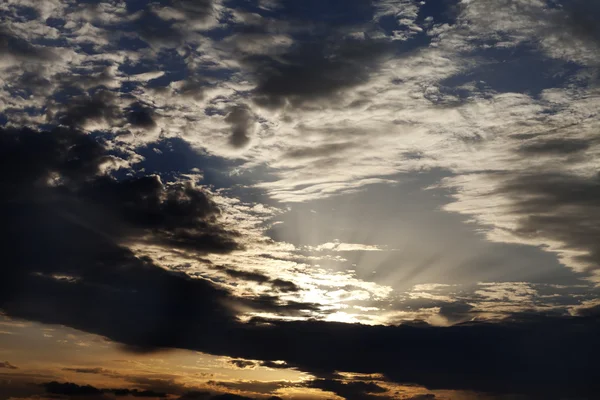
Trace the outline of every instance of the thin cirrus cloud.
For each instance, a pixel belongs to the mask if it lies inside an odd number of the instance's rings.
[[[259,0],[160,0],[47,1],[9,0],[0,4],[0,157],[0,205],[3,266],[0,270],[0,308],[3,316],[78,329],[124,345],[125,350],[143,354],[174,347],[230,358],[230,372],[292,370],[308,378],[301,381],[212,379],[202,387],[146,386],[138,379],[131,388],[111,389],[104,382],[62,379],[52,367],[29,395],[183,398],[287,398],[299,392],[353,399],[388,398],[446,398],[443,390],[545,398],[591,398],[598,392],[594,340],[598,333],[596,284],[600,280],[598,138],[599,7],[591,1],[491,0],[423,2],[410,0],[305,1]],[[103,366],[62,366],[61,374],[120,380]],[[26,358],[0,364],[4,375],[25,373]],[[436,393],[414,393],[393,385],[421,385]],[[20,379],[14,393],[26,393]]]

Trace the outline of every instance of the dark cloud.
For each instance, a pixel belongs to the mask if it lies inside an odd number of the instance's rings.
[[[251,393],[270,394],[282,388],[298,386],[288,381],[267,381],[267,382],[252,380],[254,381],[239,381],[227,382],[209,381],[208,383],[230,390],[241,392]]]
[[[24,39],[18,37],[8,30],[4,28],[0,28],[0,55],[12,57],[20,61],[39,62],[50,61],[56,58],[56,54],[50,49],[46,47],[36,46]]]
[[[261,284],[269,283],[274,290],[285,293],[296,292],[300,291],[302,289],[293,282],[281,279],[273,279],[259,272],[243,271],[224,266],[219,265],[211,267],[225,274],[229,277],[234,279],[255,282]]]
[[[204,99],[204,92],[206,85],[208,84],[201,79],[197,77],[193,77],[185,80],[183,82],[176,91],[177,94],[182,96],[189,97],[195,100],[200,101]]]
[[[90,385],[80,385],[68,382],[62,383],[52,381],[40,385],[45,389],[46,393],[51,395],[66,396],[69,398],[79,398],[83,397],[104,398],[103,395],[111,395],[117,397],[152,398],[166,398],[182,390],[182,387],[177,387],[177,391],[168,393],[152,390],[145,390],[122,388],[99,389]],[[253,400],[252,398],[225,393],[217,394],[213,392],[196,391],[183,394],[179,399],[184,400],[200,399],[205,400],[230,399],[246,399]]]
[[[257,365],[252,361],[238,359],[234,360],[230,360],[229,363],[237,367],[242,369],[255,367]]]
[[[414,396],[413,396],[405,400],[432,400],[436,399],[436,395],[432,394],[422,394]]]
[[[211,400],[253,400],[252,398],[245,396],[238,395],[234,394],[221,394],[212,397]]]
[[[553,156],[568,155],[585,151],[591,146],[591,141],[583,139],[551,139],[543,141],[524,144],[519,149],[520,152],[529,155],[544,155]]]
[[[194,20],[199,20],[205,19],[212,14],[214,5],[213,4],[213,0],[171,0],[167,5],[185,14],[187,18]]]
[[[42,384],[45,389],[47,393],[56,395],[77,396],[91,396],[100,395],[103,393],[101,390],[89,385],[82,386],[72,383],[61,383],[54,381]]]
[[[74,128],[81,127],[90,121],[99,122],[105,122],[110,125],[118,124],[121,113],[119,107],[115,104],[117,99],[114,93],[105,90],[101,90],[91,95],[84,95],[73,98],[70,106],[64,111],[59,112],[55,117],[60,124]]]
[[[144,241],[203,252],[230,252],[238,247],[231,233],[220,227],[216,220],[219,210],[207,194],[185,183],[166,186],[153,176],[118,181],[106,176],[99,176],[101,164],[105,158],[103,146],[87,135],[64,129],[44,132],[22,129],[0,131],[0,156],[3,161],[0,182],[0,213],[3,223],[0,232],[3,260],[0,276],[0,308],[10,315],[51,323],[56,322],[90,331],[102,331],[131,346],[144,347],[170,346],[178,341],[177,337],[190,335],[201,330],[203,322],[187,320],[190,315],[203,315],[216,326],[225,326],[234,320],[232,312],[223,303],[230,295],[206,281],[166,271],[148,259],[136,257],[122,242]],[[246,307],[256,307],[264,302],[256,303],[244,298]]]
[[[283,301],[277,296],[265,295],[261,295],[256,297],[250,297],[246,299],[241,299],[242,304],[244,304],[248,307],[258,309],[265,312],[286,316],[309,316],[314,312],[320,312],[319,304],[293,301]]]
[[[180,399],[177,400],[205,400],[210,398],[211,394],[210,392],[202,391],[192,391],[194,392],[189,392],[178,398]]]
[[[65,371],[88,374],[104,374],[109,373],[111,372],[103,368],[95,367],[97,368],[63,368],[64,372]]]
[[[288,369],[292,367],[290,366],[284,362],[280,363],[272,361],[260,361],[260,366],[273,369]]]
[[[195,392],[189,392],[178,398],[178,400],[257,400],[252,398],[244,396],[233,394],[221,394],[215,395],[209,392],[197,391]],[[279,397],[275,396],[271,396],[265,400],[283,400]],[[264,399],[264,397],[260,397],[260,399]]]
[[[328,392],[332,392],[345,399],[350,400],[363,400],[390,399],[391,397],[380,395],[389,391],[373,382],[352,381],[346,382],[337,380],[325,379],[320,379],[309,382],[308,386],[320,389]]]
[[[154,110],[140,103],[135,103],[126,109],[126,117],[128,121],[132,126],[137,127],[145,128],[147,129],[156,127],[156,123],[154,119]]]
[[[372,73],[376,71],[380,62],[392,49],[388,42],[368,39],[364,40],[330,40],[322,39],[312,42],[300,43],[295,46],[287,53],[276,58],[264,57],[248,58],[245,63],[253,68],[259,84],[254,91],[254,101],[260,105],[267,107],[280,107],[288,103],[294,106],[300,106],[315,100],[329,99],[339,94],[346,89],[356,86],[367,81]]]
[[[94,64],[77,69],[73,69],[67,73],[59,73],[53,77],[53,81],[59,84],[59,88],[63,90],[84,90],[103,87],[109,87],[116,81],[116,77],[114,74],[111,63],[107,64],[100,62],[98,64]],[[89,99],[79,98],[78,101],[89,101]],[[110,92],[106,95],[110,96]]]
[[[577,38],[597,44],[600,44],[600,28],[596,22],[600,16],[600,6],[597,2],[582,0],[558,0],[555,4],[563,10],[556,18],[555,21],[560,26],[566,29]]]
[[[589,308],[583,308],[576,310],[576,314],[582,316],[595,316],[600,315],[600,304]]]
[[[217,220],[220,210],[205,192],[196,188],[189,182],[165,186],[157,176],[147,176],[123,181],[119,181],[109,178],[99,178],[86,186],[80,192],[80,196],[89,203],[127,223],[132,227],[153,233],[145,241],[204,252],[226,253],[241,248],[235,241],[236,233],[228,231],[218,225]],[[119,232],[111,232],[115,235]]]
[[[474,317],[474,313],[472,312],[474,307],[470,304],[459,302],[455,302],[451,303],[446,303],[442,304],[439,308],[439,314],[447,319],[452,324],[466,321]]]
[[[301,290],[299,286],[294,283],[293,282],[280,279],[274,279],[271,283],[272,287],[277,291],[283,292],[286,293],[297,292]]]
[[[353,143],[345,142],[343,143],[334,143],[321,146],[316,148],[312,147],[305,147],[293,149],[287,152],[284,156],[289,158],[298,159],[317,158],[334,156],[357,145]]]
[[[533,172],[509,178],[498,190],[499,194],[508,197],[512,202],[512,211],[518,218],[518,227],[515,233],[525,238],[540,238],[563,243],[566,250],[581,251],[588,254],[574,256],[575,260],[588,265],[591,272],[597,270],[600,263],[600,190],[600,175],[596,175],[589,178],[559,173],[537,173]]]
[[[184,34],[174,26],[173,21],[167,21],[163,19],[153,10],[149,8],[140,12],[132,22],[132,26],[137,34],[145,41],[155,46],[177,46],[184,38]]]
[[[1,177],[2,193],[10,198],[25,192],[28,198],[20,198],[20,204],[13,201],[8,206],[30,211],[32,215],[45,210],[53,211],[56,224],[62,218],[65,225],[76,225],[71,219],[76,219],[80,225],[86,224],[95,234],[109,236],[116,241],[132,238],[184,248],[193,248],[201,252],[229,252],[240,247],[235,241],[237,233],[228,231],[219,226],[217,219],[220,211],[207,193],[186,182],[165,186],[157,176],[146,176],[119,181],[107,176],[99,176],[101,165],[109,159],[102,145],[88,136],[64,129],[50,132],[38,132],[26,130],[3,130],[0,135],[1,151],[6,167],[19,166],[16,170]],[[68,210],[68,218],[64,213]]]
[[[269,282],[270,278],[258,272],[242,271],[227,267],[223,266],[214,266],[214,268],[224,273],[228,276],[232,278],[238,279],[260,283],[264,283]]]
[[[138,13],[132,23],[135,33],[139,35],[145,41],[155,46],[175,46],[181,43],[187,36],[186,23],[193,22],[203,21],[213,14],[213,0],[162,0],[155,2],[143,2],[132,0],[126,2],[129,11],[137,11]],[[167,16],[167,14],[174,15],[168,10],[173,10],[183,18],[175,18]]]
[[[7,361],[3,361],[5,362],[0,362],[0,369],[4,368],[5,369],[15,370],[19,368],[18,367],[14,365]]]
[[[241,148],[247,145],[250,140],[250,136],[254,122],[254,117],[248,106],[235,106],[225,118],[225,121],[230,124],[232,131],[228,142],[235,148]]]
[[[298,23],[310,23],[325,28],[320,24],[337,27],[357,24],[369,21],[372,18],[374,9],[373,0],[357,0],[349,2],[342,0],[330,0],[326,1],[314,0],[306,0],[300,3],[284,1],[279,0],[274,3],[276,7],[276,17],[290,21],[298,21]]]
[[[117,396],[126,396],[148,398],[166,398],[169,394],[161,392],[157,392],[150,390],[124,389],[110,389],[103,392],[115,394],[113,395]]]

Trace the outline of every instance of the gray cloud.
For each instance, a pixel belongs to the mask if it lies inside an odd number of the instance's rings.
[[[564,245],[564,250],[572,250],[586,253],[575,256],[575,260],[587,265],[590,272],[598,270],[600,263],[599,229],[600,223],[600,179],[598,175],[588,178],[561,173],[531,173],[516,176],[509,179],[499,187],[498,192],[507,197],[512,201],[511,211],[518,217],[518,226],[515,233],[523,238],[536,237],[559,242]]]
[[[30,61],[37,62],[50,61],[56,58],[56,54],[49,48],[42,46],[36,46],[30,43],[26,40],[16,36],[6,29],[0,29],[0,53],[5,56],[12,57],[19,61]]]
[[[225,118],[225,120],[231,127],[231,134],[229,138],[229,143],[235,148],[241,148],[246,146],[250,141],[250,136],[252,132],[252,128],[255,122],[255,119],[252,113],[248,107],[240,104],[232,109]]]
[[[582,152],[590,148],[591,144],[591,140],[581,139],[576,139],[559,138],[555,139],[551,139],[539,141],[522,145],[519,149],[520,152],[529,155],[551,155],[555,156],[566,155]]]
[[[301,106],[313,101],[333,98],[344,90],[366,82],[372,73],[376,71],[379,64],[392,49],[389,42],[377,40],[322,40],[300,44],[293,48],[287,53],[275,58],[265,57],[245,60],[247,64],[254,70],[259,83],[254,91],[254,99],[256,103],[262,106],[274,108],[280,107],[288,103],[294,106]]]
[[[284,156],[294,159],[305,159],[335,156],[339,154],[352,147],[356,146],[356,144],[347,142],[341,143],[335,143],[324,145],[317,147],[305,147],[293,149],[288,151]]]
[[[105,90],[101,90],[91,95],[86,94],[73,98],[71,103],[66,110],[57,113],[55,118],[63,125],[71,127],[81,127],[90,121],[99,122],[105,122],[110,125],[119,124],[119,119],[121,116],[120,110],[116,102],[118,97],[113,93]]]

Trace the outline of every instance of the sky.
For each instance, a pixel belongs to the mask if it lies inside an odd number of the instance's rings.
[[[287,400],[592,400],[600,397],[600,142],[600,2],[586,0],[2,0],[0,10],[0,400],[254,399]]]

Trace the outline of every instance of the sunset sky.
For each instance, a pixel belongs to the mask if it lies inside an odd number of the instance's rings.
[[[66,399],[101,400],[153,399],[188,400],[268,399],[275,400],[595,400],[600,396],[600,1],[589,0],[1,0],[0,15],[0,400]]]

